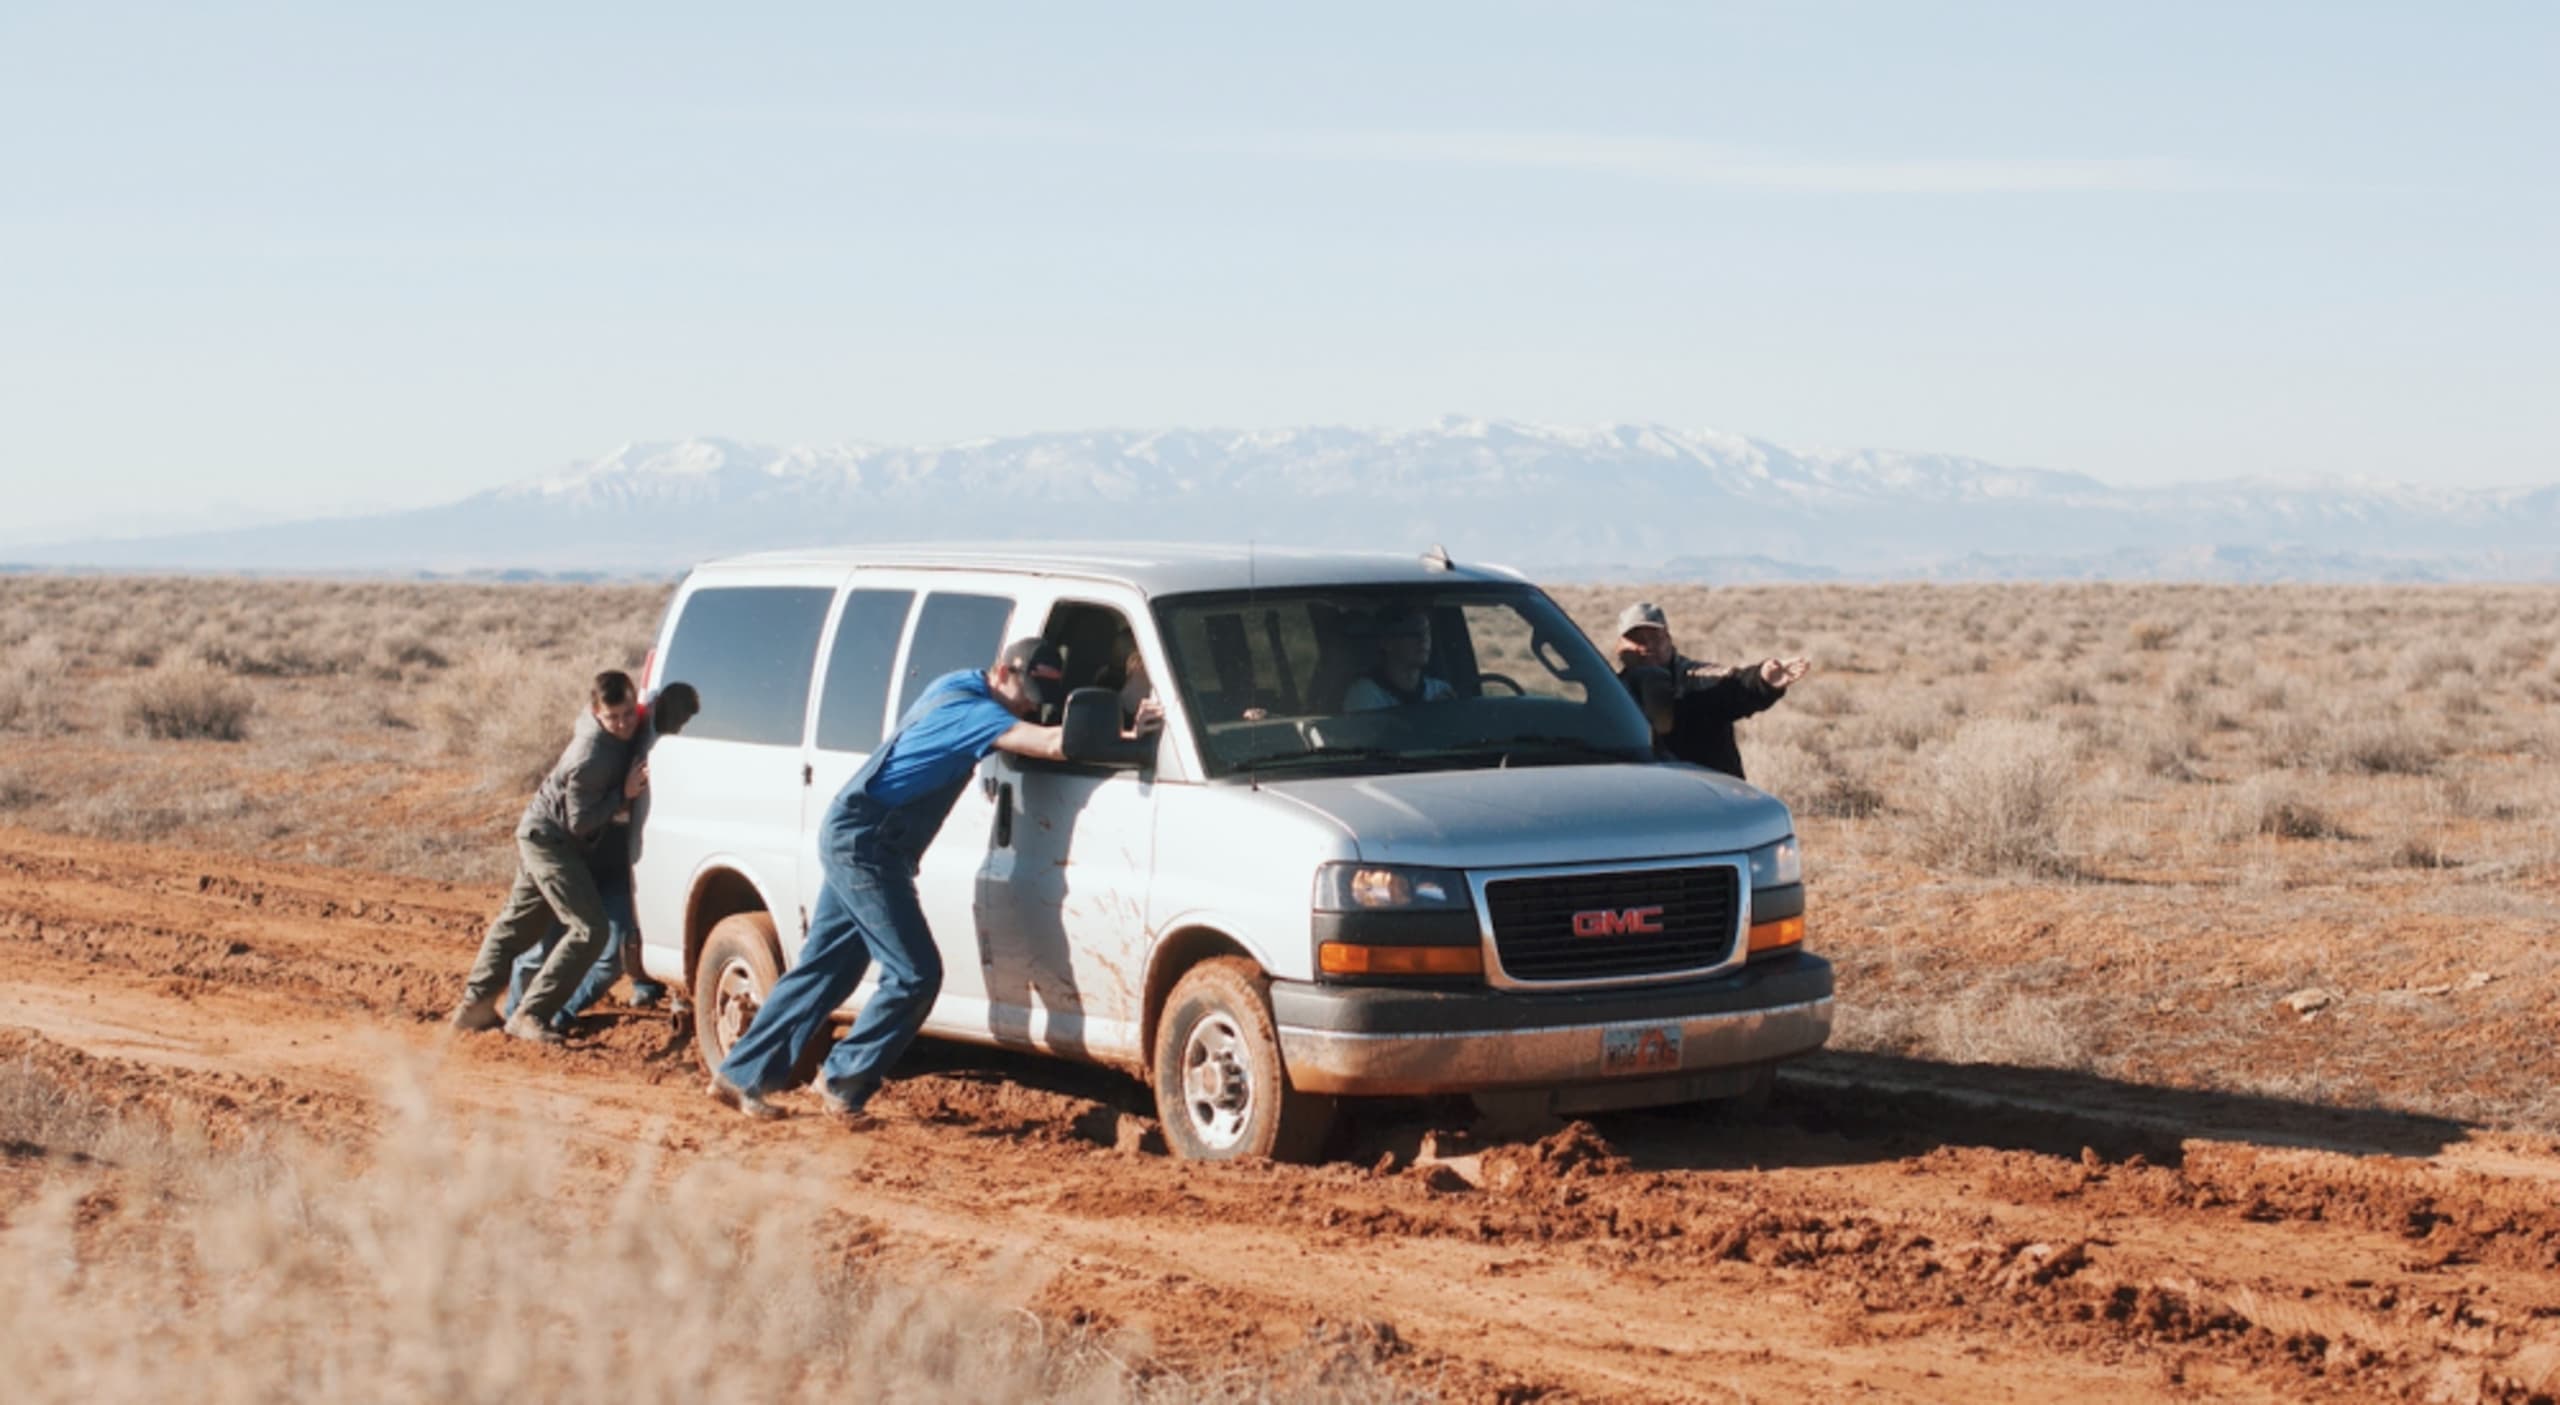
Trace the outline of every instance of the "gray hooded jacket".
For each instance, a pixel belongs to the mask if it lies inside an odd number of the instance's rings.
[[[582,845],[594,839],[623,803],[622,788],[638,747],[606,732],[590,710],[581,711],[570,741],[529,802],[516,831],[520,837],[565,839]]]

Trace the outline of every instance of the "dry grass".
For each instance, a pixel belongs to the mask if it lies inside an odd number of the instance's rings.
[[[18,576],[0,579],[0,770],[16,779],[0,806],[11,822],[108,837],[160,839],[468,881],[500,880],[510,865],[504,828],[566,741],[587,678],[602,667],[635,667],[644,655],[667,594],[667,586],[556,586]],[[222,761],[201,743],[207,739],[246,740]]]
[[[2068,845],[2070,794],[2075,777],[2071,744],[2058,727],[2038,722],[1998,719],[1970,723],[1935,754],[1917,809],[1905,827],[1912,855],[1924,864],[1977,874],[2065,875],[2075,869]]]
[[[210,740],[232,742],[244,740],[255,700],[245,689],[204,668],[158,669],[129,690],[122,717],[128,733],[157,740]]]
[[[390,1400],[497,1402],[574,1399],[688,1405],[789,1400],[1204,1402],[1305,1398],[1286,1376],[1187,1377],[1149,1364],[1144,1342],[1062,1325],[1026,1310],[1035,1283],[1005,1264],[923,1288],[866,1267],[860,1255],[877,1237],[807,1184],[754,1177],[709,1160],[670,1176],[643,1159],[608,1204],[575,1195],[554,1135],[502,1128],[460,1133],[411,1072],[394,1076],[382,1135],[367,1147],[228,1143],[132,1120],[27,1058],[0,1062],[0,1148],[43,1174],[36,1201],[0,1226],[0,1375],[28,1405],[176,1398],[207,1405]],[[1387,1401],[1415,1398],[1361,1361],[1338,1356],[1306,1364],[1332,1400]]]
[[[2560,1000],[2560,975],[2534,957],[2560,919],[2560,674],[2560,590],[2541,588],[2022,586],[1558,588],[1554,593],[1596,638],[1637,594],[1664,604],[1684,653],[1735,662],[1806,652],[1816,669],[1782,704],[1741,727],[1742,752],[1755,780],[1790,801],[1805,840],[1814,945],[1839,966],[1839,1044],[1928,1058],[2045,1064],[2132,1079],[2411,1108],[2553,1131],[2560,1058],[2535,1012]],[[2310,984],[2358,995],[2308,1024],[2278,1002]],[[1822,799],[1829,776],[1853,777],[1878,808],[1829,805]],[[2025,753],[1984,742],[1991,735],[2037,738]]]
[[[2331,1084],[2529,1120],[2560,1065],[2530,1012],[2560,998],[2560,974],[2529,971],[2523,955],[2560,914],[2560,589],[2050,586],[1554,588],[1556,596],[1597,639],[1638,594],[1665,605],[1684,653],[1736,663],[1804,652],[1816,671],[1740,733],[1753,780],[1790,802],[1806,841],[1816,945],[1842,964],[1842,1004],[1892,1024],[1898,1051],[1952,1059],[1981,1052],[1954,1023],[1888,1017],[1890,1005],[1947,1006],[1999,985],[2022,951],[2179,952],[2138,998],[2070,1004],[2076,1042],[2048,1055],[2131,1077],[2285,1077],[2285,1057],[2265,1054],[2265,1009],[2299,986],[2433,987],[2479,966],[2530,997],[2511,1013],[2464,1005],[2454,1029],[2472,1071],[2430,1080],[2405,1053],[2447,1041],[2395,1005],[2350,1004],[2354,1019],[2316,1027]],[[491,884],[512,865],[506,829],[566,737],[582,680],[599,668],[637,664],[667,596],[667,586],[541,586],[0,576],[0,822]],[[253,699],[246,742],[222,747],[127,733],[128,692],[165,670],[212,670]],[[2024,1053],[2040,1046],[2033,991],[1971,1011]],[[2066,978],[2100,992],[2129,989],[2123,967],[2091,955]],[[2405,951],[2371,937],[2415,927],[2445,934]],[[1898,967],[1872,959],[1883,942],[1927,952]]]

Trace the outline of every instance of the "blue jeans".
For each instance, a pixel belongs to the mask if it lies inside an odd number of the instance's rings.
[[[831,821],[821,841],[825,882],[797,963],[779,979],[744,1035],[732,1047],[718,1074],[735,1087],[760,1094],[788,1087],[799,1061],[875,960],[880,968],[879,984],[847,1035],[830,1050],[822,1077],[827,1089],[855,1108],[861,1107],[918,1034],[942,985],[943,963],[917,899],[913,864],[893,811],[878,828],[858,821],[877,812],[865,805],[853,822]]]
[[[627,888],[619,890],[606,889],[599,892],[607,918],[607,942],[564,1006],[550,1021],[555,1028],[566,1029],[570,1022],[601,999],[622,973],[621,953],[636,934],[633,894]],[[524,991],[566,929],[557,923],[543,939],[518,956],[511,970],[504,1012],[511,1016],[518,1007]],[[663,996],[665,987],[644,977],[633,977],[634,999],[645,999]]]

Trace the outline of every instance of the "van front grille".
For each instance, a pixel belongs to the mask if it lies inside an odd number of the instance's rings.
[[[1513,981],[1570,982],[1619,979],[1691,971],[1718,966],[1729,958],[1736,935],[1740,882],[1733,866],[1717,866],[1498,879],[1485,884],[1485,897],[1501,968]]]

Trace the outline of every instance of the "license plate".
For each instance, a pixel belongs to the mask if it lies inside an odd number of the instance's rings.
[[[1676,1023],[1610,1028],[1603,1031],[1603,1073],[1611,1075],[1675,1072],[1681,1068],[1682,1027]]]

